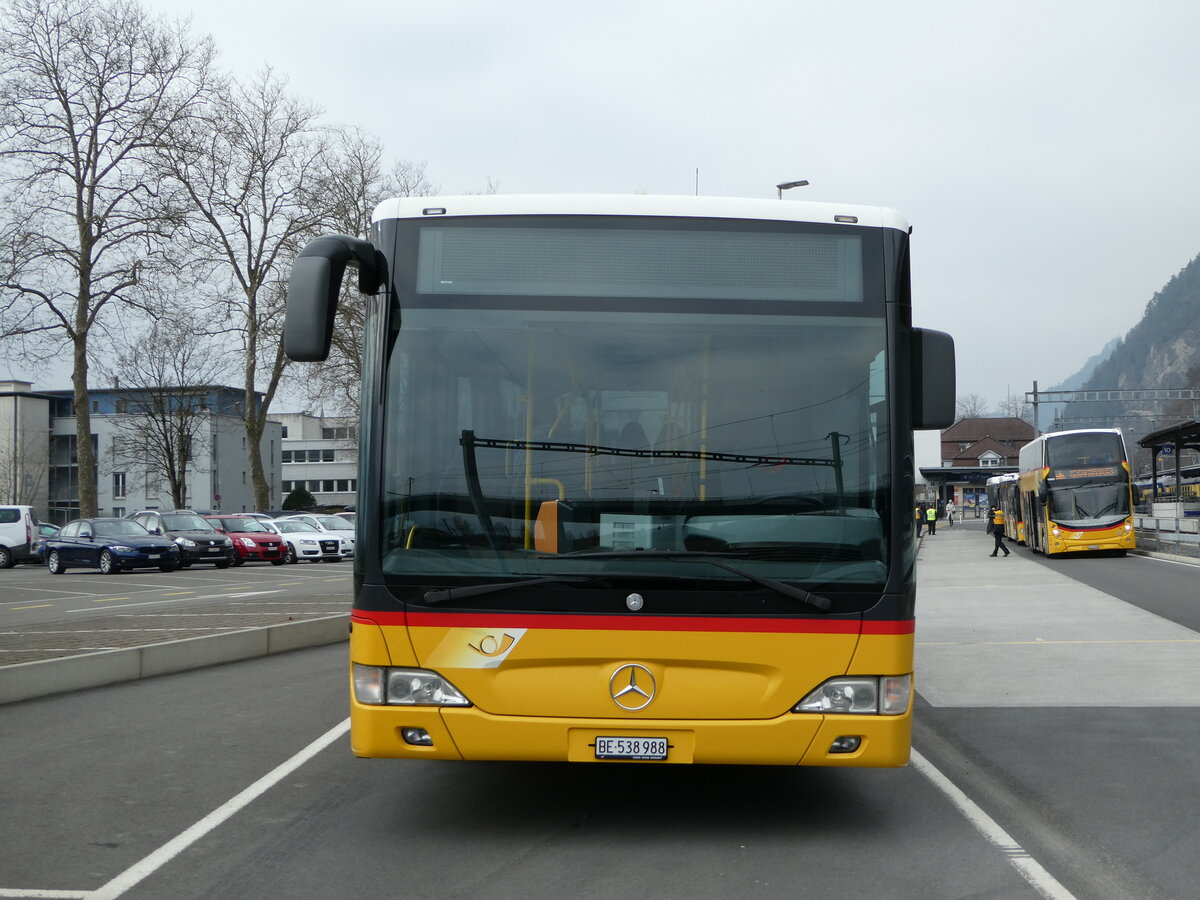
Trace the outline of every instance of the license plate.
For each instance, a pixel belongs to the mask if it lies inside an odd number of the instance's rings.
[[[148,554],[148,558],[152,560],[159,559],[161,554]]]
[[[210,547],[207,552],[212,553],[217,553],[221,551],[221,548],[217,547]]]
[[[597,759],[662,760],[667,759],[668,743],[667,738],[657,737],[617,737],[596,737],[595,754]]]

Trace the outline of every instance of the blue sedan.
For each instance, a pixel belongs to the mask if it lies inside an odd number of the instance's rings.
[[[122,518],[87,518],[72,521],[62,527],[57,534],[44,540],[43,552],[49,572],[60,575],[70,567],[99,568],[103,574],[113,574],[140,567],[156,567],[164,571],[172,571],[179,567],[179,550],[171,539],[152,535],[138,523]]]

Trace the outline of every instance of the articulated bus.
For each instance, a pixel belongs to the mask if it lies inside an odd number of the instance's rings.
[[[1047,433],[1036,438],[1019,451],[1019,493],[1026,545],[1047,555],[1109,550],[1121,555],[1135,548],[1133,515],[1134,503],[1131,471],[1121,432],[1117,429],[1090,429]]]
[[[1018,481],[1019,477],[1015,472],[989,478],[986,483],[989,505],[1001,509],[1004,515],[1005,537],[1024,544],[1024,523],[1020,503]]]
[[[351,751],[362,758],[900,766],[910,757],[915,578],[913,429],[948,426],[954,411],[954,349],[949,335],[911,326],[908,226],[895,210],[813,203],[688,197],[470,196],[389,200],[377,207],[369,241],[343,235],[316,239],[301,252],[290,276],[284,347],[295,361],[327,356],[344,267],[356,267],[367,310],[363,360],[354,601],[350,650]]]

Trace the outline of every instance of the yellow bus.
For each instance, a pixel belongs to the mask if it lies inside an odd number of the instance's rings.
[[[954,350],[948,334],[911,327],[907,223],[892,209],[781,201],[641,196],[471,196],[389,200],[377,207],[369,241],[339,235],[314,240],[297,257],[290,279],[284,345],[292,360],[325,358],[344,269],[355,266],[366,303],[350,673],[351,745],[357,756],[412,759],[900,766],[909,758],[913,690],[914,564],[912,429],[950,425],[954,408]]]
[[[1120,429],[1083,429],[1042,434],[1019,450],[1019,496],[1025,545],[1050,556],[1072,553],[1106,551],[1120,556],[1135,548],[1134,505],[1131,470]]]
[[[986,485],[990,506],[999,508],[1004,512],[1005,536],[1019,543],[1025,543],[1025,532],[1023,516],[1020,503],[1019,486],[1019,477],[1017,473],[1006,473],[1006,474],[992,477],[987,480]]]

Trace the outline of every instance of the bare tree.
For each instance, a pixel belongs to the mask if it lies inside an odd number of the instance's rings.
[[[204,123],[182,128],[168,156],[171,175],[184,189],[196,214],[189,227],[190,239],[222,291],[212,300],[226,307],[230,330],[240,338],[248,460],[258,508],[271,507],[270,488],[262,461],[261,444],[269,409],[287,364],[281,341],[286,272],[281,269],[328,218],[327,204],[318,189],[326,152],[324,135],[316,124],[316,109],[288,95],[283,82],[268,69],[249,84],[233,84],[211,96]]]
[[[379,202],[390,197],[428,196],[437,193],[438,188],[427,179],[426,162],[396,161],[389,170],[383,170],[383,147],[378,140],[356,129],[343,129],[336,132],[323,175],[320,190],[330,203],[328,218],[321,227],[327,231],[361,237],[368,236],[373,210]],[[342,288],[329,359],[304,367],[309,397],[321,405],[328,403],[339,413],[357,416],[367,298],[347,279]]]
[[[986,415],[987,409],[987,401],[979,394],[972,393],[958,397],[956,403],[956,414],[959,419],[980,417]]]
[[[112,466],[146,476],[152,473],[165,475],[174,508],[188,507],[187,478],[190,472],[199,472],[209,456],[211,414],[221,411],[210,409],[214,386],[220,384],[225,373],[225,359],[201,325],[179,311],[169,318],[158,318],[140,340],[127,342],[133,349],[120,353],[108,372],[114,384],[129,392],[117,398],[118,414],[113,421]]]
[[[1000,402],[999,409],[1004,415],[1009,417],[1025,419],[1030,418],[1032,414],[1032,409],[1023,396],[1008,393],[1004,400]]]
[[[70,347],[78,452],[80,513],[96,514],[96,462],[92,443],[88,388],[90,339],[108,307],[134,302],[129,290],[151,274],[182,214],[174,196],[160,187],[151,160],[170,132],[193,114],[208,77],[213,52],[211,43],[152,17],[134,0],[7,0],[0,8],[0,152],[5,220],[0,229],[0,336],[62,343]]]

